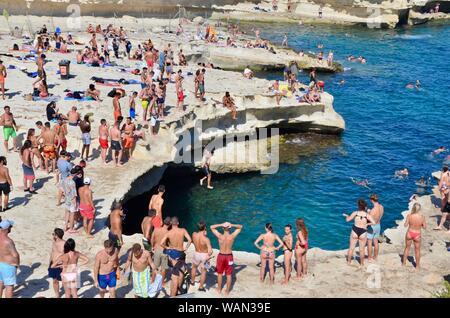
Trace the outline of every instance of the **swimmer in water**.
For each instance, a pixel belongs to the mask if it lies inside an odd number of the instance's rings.
[[[413,89],[414,88],[414,84],[413,83],[409,83],[404,87],[408,89]]]
[[[341,85],[341,86],[345,84],[345,80],[343,79],[339,81],[339,85]]]
[[[420,187],[424,187],[428,186],[428,182],[425,179],[423,175],[415,184]]]
[[[418,80],[416,80],[415,87],[416,89],[420,89],[421,87],[421,82]]]
[[[445,152],[448,150],[443,146],[440,147],[432,152],[433,155],[437,155],[441,153]]]
[[[409,173],[408,169],[406,168],[403,169],[395,171],[395,177],[399,178],[403,178],[408,177]]]
[[[351,182],[355,183],[357,185],[364,187],[368,189],[370,189],[369,185],[369,181],[367,179],[361,180],[357,180],[352,177],[349,178],[353,181]]]

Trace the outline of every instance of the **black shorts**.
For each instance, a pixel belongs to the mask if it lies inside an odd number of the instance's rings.
[[[207,165],[203,167],[203,171],[206,176],[209,176],[211,173],[208,166]]]
[[[0,194],[7,195],[11,192],[10,186],[9,183],[0,183]]]
[[[121,243],[118,236],[117,235],[112,233],[113,232],[109,232],[108,237],[114,244],[115,249],[116,248],[120,248],[121,247]]]
[[[443,212],[441,213],[450,213],[450,203],[447,202],[444,207],[443,207],[441,211]]]
[[[121,145],[119,141],[116,141],[112,140],[111,143],[111,149],[117,151],[123,150],[122,149]]]
[[[177,264],[173,265],[172,271],[172,275],[174,275],[178,276],[183,273],[186,269],[186,264],[184,260],[180,259],[175,263]]]

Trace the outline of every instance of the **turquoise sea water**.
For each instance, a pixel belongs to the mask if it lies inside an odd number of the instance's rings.
[[[180,216],[183,226],[193,230],[197,221],[203,219],[210,224],[226,221],[244,224],[244,229],[236,243],[235,249],[257,252],[252,243],[263,230],[265,222],[273,222],[275,232],[282,236],[284,224],[294,223],[296,217],[304,217],[310,232],[310,246],[328,249],[341,249],[347,247],[351,224],[345,222],[341,213],[354,211],[358,197],[368,198],[369,193],[376,192],[385,208],[385,215],[382,221],[382,230],[394,226],[402,211],[406,210],[409,197],[417,191],[416,180],[441,168],[446,155],[434,158],[430,155],[431,151],[442,145],[450,147],[449,95],[450,91],[450,26],[424,26],[395,30],[369,30],[363,28],[277,26],[261,25],[262,37],[281,42],[284,32],[288,33],[289,45],[298,50],[318,52],[317,44],[322,43],[325,55],[333,49],[336,60],[344,64],[346,71],[336,75],[319,75],[319,79],[325,80],[327,91],[334,95],[334,107],[346,120],[346,132],[339,138],[302,135],[287,136],[288,144],[283,145],[282,151],[289,162],[281,165],[278,173],[274,175],[251,174],[227,177],[214,180],[214,191],[208,191],[197,184],[198,180],[181,180],[168,188],[165,213]],[[394,171],[406,166],[410,171],[410,178],[403,180],[393,179]],[[368,61],[366,65],[348,62],[345,58],[348,54],[363,55]],[[372,191],[353,184],[349,177],[369,180],[372,185]],[[422,82],[423,88],[419,91],[405,89],[405,84],[417,80]],[[269,74],[268,78],[281,78],[283,74]],[[300,76],[302,82],[307,82],[307,73]],[[337,85],[342,78],[346,81],[344,86]]]

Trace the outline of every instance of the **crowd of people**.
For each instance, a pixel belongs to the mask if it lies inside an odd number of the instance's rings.
[[[150,198],[147,216],[141,221],[142,244],[136,243],[127,251],[123,252],[123,222],[125,215],[121,201],[113,202],[107,223],[109,229],[108,238],[95,256],[93,270],[94,285],[98,288],[100,297],[116,297],[117,282],[132,279],[134,296],[144,298],[157,296],[168,283],[171,297],[188,292],[200,272],[198,291],[206,291],[206,280],[212,259],[216,257],[217,293],[228,295],[231,290],[234,264],[233,245],[243,226],[226,222],[208,227],[218,240],[219,254],[214,254],[205,221],[200,221],[195,232],[191,234],[181,226],[178,217],[163,215],[165,186],[160,185],[156,194]],[[93,123],[90,114],[82,116],[74,105],[67,114],[61,114],[55,102],[50,102],[46,108],[47,122],[36,121],[35,127],[29,128],[21,147],[17,139],[18,126],[9,106],[5,106],[0,121],[3,131],[5,152],[9,155],[11,150],[18,153],[22,163],[24,192],[36,195],[35,173],[38,169],[54,175],[56,183],[56,205],[61,207],[60,227],[54,228],[48,271],[56,297],[60,297],[60,281],[66,298],[77,298],[80,285],[80,268],[90,262],[89,257],[76,249],[75,240],[70,237],[82,231],[87,239],[92,239],[95,233],[96,207],[91,186],[93,181],[86,172],[86,165],[93,159],[91,153]],[[110,54],[112,50],[116,59],[120,58],[120,44],[125,46],[125,58],[143,60],[147,65],[140,70],[141,90],[132,92],[128,100],[129,116],[123,116],[121,101],[126,95],[123,89],[112,90],[112,121],[102,118],[97,126],[102,163],[120,166],[132,158],[136,140],[146,138],[144,130],[137,125],[136,99],[141,99],[142,120],[150,123],[152,134],[157,134],[157,122],[164,120],[167,89],[169,83],[174,80],[177,99],[176,110],[184,111],[183,70],[174,71],[174,66],[185,66],[187,62],[182,50],[178,51],[176,64],[175,53],[169,44],[161,50],[157,50],[150,39],[139,45],[132,55],[131,44],[124,29],[110,25],[105,29],[88,25],[87,32],[92,35],[88,46],[77,53],[77,62],[97,66],[111,62]],[[263,282],[267,268],[271,284],[275,281],[275,263],[276,251],[282,249],[284,262],[284,285],[289,282],[293,267],[291,258],[295,259],[297,278],[303,278],[308,272],[307,258],[309,235],[304,219],[300,218],[295,221],[296,231],[294,236],[292,224],[285,225],[283,239],[275,234],[271,223],[266,223],[265,232],[256,239],[255,245],[260,251],[261,263],[260,278]],[[349,215],[343,214],[348,222],[353,221],[347,260],[350,265],[358,243],[360,264],[364,265],[366,243],[369,262],[376,261],[379,254],[380,225],[384,210],[376,194],[369,197],[373,207],[368,209],[366,200],[358,199],[358,210]],[[0,296],[12,297],[21,255],[9,235],[15,222],[0,219]],[[56,43],[54,49],[64,53],[69,52],[66,45],[77,44],[70,34],[64,37],[59,31],[49,37],[45,25],[36,40],[35,47],[37,54],[37,78],[33,84],[41,98],[49,95],[45,68],[46,52],[52,49],[50,40]],[[415,245],[416,269],[420,269],[420,251],[421,229],[425,227],[425,219],[420,212],[420,204],[415,203],[405,222],[408,229],[403,260],[405,265],[411,244]],[[1,212],[9,210],[9,195],[13,187],[5,156],[0,156],[0,178]],[[437,230],[442,230],[450,210],[450,174],[445,166],[439,186],[442,196],[442,218]],[[320,101],[320,93],[323,89],[323,82],[317,80],[316,72],[314,68],[310,73],[310,85],[299,101],[312,104]],[[206,68],[199,68],[194,75],[194,97],[205,102],[205,80]],[[299,93],[298,65],[292,63],[284,73],[290,93]],[[205,149],[202,166],[205,176],[200,179],[200,186],[206,181],[208,189],[212,189],[210,165],[213,153]],[[221,102],[230,112],[233,119],[237,120],[236,100],[226,91]],[[102,101],[100,91],[91,83],[84,93],[93,100]],[[217,42],[217,31],[207,24],[206,34],[202,38],[209,42]],[[277,105],[286,93],[276,80],[271,88],[277,98]],[[0,60],[0,85],[4,97],[5,68]],[[76,165],[70,150],[80,148],[80,159]],[[186,253],[192,243],[195,251],[188,264]],[[270,49],[257,33],[258,46]],[[120,264],[121,252],[127,255],[125,264]],[[104,43],[98,47],[97,36],[103,37]],[[224,292],[223,276],[227,276]],[[248,72],[246,77],[250,79],[254,75]],[[69,140],[76,140],[77,144],[70,144]],[[328,62],[334,60],[329,55]]]

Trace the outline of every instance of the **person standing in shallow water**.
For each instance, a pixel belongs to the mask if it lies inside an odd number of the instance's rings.
[[[376,224],[375,220],[366,212],[367,204],[365,200],[359,199],[357,202],[358,207],[358,211],[353,212],[351,215],[343,214],[347,222],[354,220],[354,224],[350,236],[350,241],[349,248],[347,256],[347,262],[349,266],[352,260],[354,251],[357,243],[359,243],[359,247],[360,265],[364,267],[365,252],[365,248],[367,240],[367,228],[369,224]]]
[[[275,260],[275,251],[283,247],[283,242],[277,234],[273,233],[273,228],[271,223],[267,223],[265,226],[266,233],[259,236],[253,244],[260,250],[261,265],[260,270],[260,281],[264,283],[264,278],[266,269],[267,261],[269,264],[269,273],[270,283],[273,284],[275,279],[275,270],[274,266]],[[275,248],[275,241],[279,241],[279,245]],[[263,241],[263,245],[259,246],[259,241]]]
[[[373,205],[373,209],[369,210],[369,215],[374,219],[375,223],[370,225],[368,228],[368,236],[367,234],[368,242],[368,260],[369,262],[377,260],[379,249],[379,244],[378,239],[381,233],[381,225],[380,223],[384,213],[384,208],[379,202],[378,196],[375,194],[370,195],[370,201]],[[371,248],[373,244],[373,249]]]
[[[402,259],[402,265],[406,267],[406,261],[408,258],[410,248],[413,242],[414,244],[416,268],[416,271],[419,271],[420,267],[420,262],[421,232],[421,228],[426,229],[426,221],[424,216],[420,212],[422,206],[418,203],[414,203],[412,208],[410,214],[408,214],[405,221],[404,226],[408,228],[407,232],[405,236],[405,247]]]

